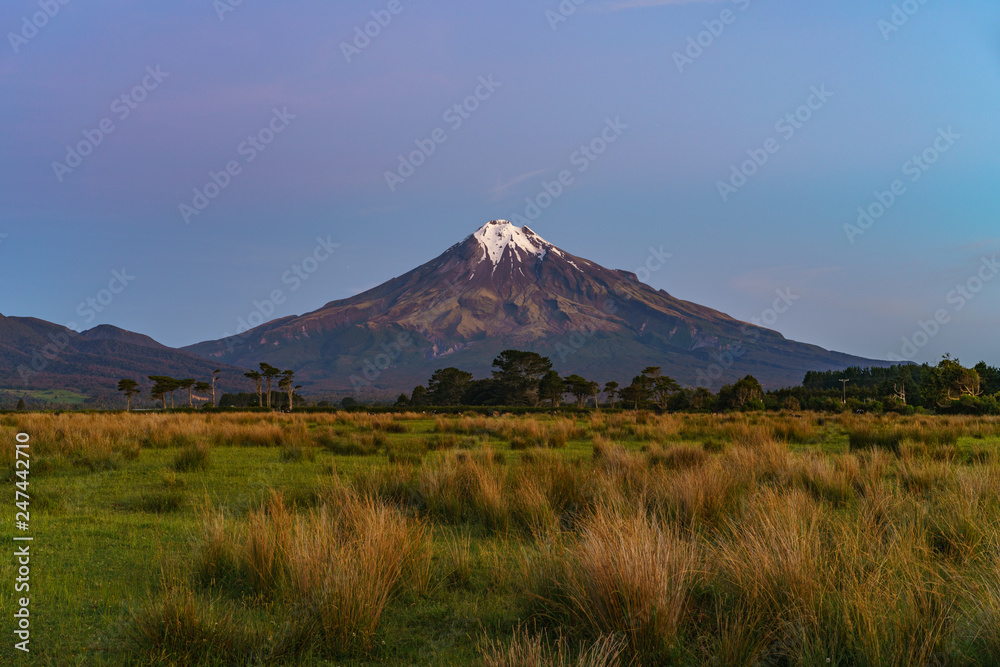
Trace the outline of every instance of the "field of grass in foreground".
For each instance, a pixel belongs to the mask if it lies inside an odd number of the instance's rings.
[[[21,414],[0,416],[4,480],[13,498],[13,442],[18,431],[31,435],[31,657],[14,655],[11,614],[3,614],[1,663],[43,665],[256,665],[260,664],[575,665],[677,664],[1000,665],[1000,420],[983,418],[784,415],[664,415],[625,412],[578,418],[398,415],[124,414]],[[3,609],[14,609],[14,559],[0,558]],[[12,523],[4,522],[2,540],[12,545]]]

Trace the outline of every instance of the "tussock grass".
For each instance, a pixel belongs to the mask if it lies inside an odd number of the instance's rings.
[[[611,508],[601,507],[584,522],[578,539],[572,540],[562,548],[543,555],[550,561],[539,568],[533,562],[527,567],[535,572],[531,593],[539,598],[545,606],[564,616],[571,626],[585,628],[592,636],[617,635],[624,637],[631,650],[650,659],[666,660],[674,654],[699,564],[695,544],[644,516],[622,516]]]
[[[210,454],[209,446],[205,443],[198,443],[186,446],[177,454],[174,460],[174,469],[179,472],[187,472],[197,470],[203,470],[207,468],[209,462]]]
[[[166,664],[235,664],[251,658],[254,638],[247,635],[243,625],[238,622],[231,608],[226,608],[222,603],[207,601],[182,584],[167,584],[157,596],[151,596],[143,609],[135,613],[123,639],[123,650],[133,658],[150,665]]]
[[[196,563],[200,581],[208,585],[242,589],[285,604],[292,610],[272,648],[272,658],[284,658],[309,653],[331,656],[364,655],[371,649],[383,613],[390,599],[403,588],[410,576],[423,570],[430,555],[426,526],[375,500],[362,498],[344,487],[339,494],[330,491],[320,507],[299,514],[289,507],[280,493],[272,493],[267,505],[251,512],[244,523],[229,523],[221,513],[208,512],[203,518],[203,545]]]
[[[591,643],[580,646],[575,655],[568,640],[561,636],[551,641],[544,632],[533,634],[526,628],[518,628],[512,639],[506,642],[500,642],[488,637],[483,638],[479,644],[484,667],[616,667],[625,664],[623,658],[626,648],[622,639],[614,636],[604,636]]]
[[[3,429],[32,432],[32,474],[44,475],[36,506],[55,531],[73,531],[97,553],[107,546],[107,526],[137,545],[152,521],[169,541],[163,560],[180,563],[187,576],[160,586],[140,566],[157,558],[157,546],[146,546],[140,564],[101,560],[100,568],[140,593],[124,633],[104,626],[66,654],[81,652],[98,640],[104,655],[85,657],[96,664],[310,664],[316,662],[423,664],[430,654],[450,664],[818,664],[863,665],[996,664],[1000,656],[1000,459],[996,455],[1000,419],[961,417],[790,414],[664,415],[626,412],[567,418],[337,414],[260,414],[4,415]],[[83,597],[70,595],[63,616],[80,624]],[[199,509],[186,500],[195,482],[212,500]],[[84,510],[101,518],[100,532],[75,521]],[[187,549],[188,529],[195,518],[199,526],[193,556]],[[210,455],[212,465],[195,477],[181,470],[197,470]],[[53,552],[68,572],[80,566]],[[265,502],[255,501],[266,487],[275,489]],[[63,636],[75,632],[68,621],[59,627]]]
[[[186,499],[186,495],[183,491],[177,490],[167,490],[163,491],[149,492],[140,495],[132,501],[129,505],[134,510],[148,513],[163,514],[180,511],[184,507]]]

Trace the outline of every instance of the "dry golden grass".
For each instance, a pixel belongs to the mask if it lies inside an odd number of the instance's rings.
[[[408,417],[353,413],[333,415],[21,415],[4,417],[4,433],[31,430],[34,459],[101,470],[122,466],[146,447],[170,447],[169,457],[199,459],[197,452],[250,444],[279,448],[281,460],[305,460],[322,445],[323,478],[288,497],[308,499],[298,508],[279,492],[238,518],[207,507],[201,513],[201,540],[194,562],[196,589],[171,586],[134,619],[134,643],[190,657],[200,655],[188,642],[216,641],[227,651],[256,640],[212,595],[287,610],[287,620],[263,651],[262,660],[294,660],[311,652],[333,658],[367,656],[395,596],[499,595],[532,625],[508,638],[486,640],[479,650],[485,664],[813,664],[870,665],[1000,664],[1000,458],[994,452],[1000,421],[993,418],[847,415],[655,415],[648,413],[593,414],[583,421],[548,417],[438,417],[432,427]],[[371,456],[341,466],[339,474],[330,453],[343,446]],[[162,485],[171,490],[186,476],[169,472]],[[217,452],[202,479],[216,473]],[[592,457],[579,442],[590,434]],[[853,433],[856,447],[844,448]]]
[[[245,586],[254,593],[280,599],[294,610],[276,642],[272,655],[277,657],[315,651],[332,656],[368,651],[389,598],[405,585],[423,587],[430,548],[426,525],[400,515],[396,510],[371,498],[362,498],[344,487],[340,493],[327,492],[324,504],[303,514],[291,510],[280,493],[272,493],[267,505],[251,512],[244,522],[228,522],[221,513],[206,512],[203,519],[203,545],[196,562],[201,581],[213,585]]]
[[[525,568],[532,571],[530,592],[542,600],[545,606],[564,615],[572,626],[586,629],[594,636],[615,635],[624,636],[632,651],[642,655],[664,658],[673,653],[699,565],[697,550],[690,540],[642,515],[623,516],[610,507],[600,507],[583,522],[578,536],[571,538],[564,544],[525,561]]]
[[[484,667],[617,667],[625,663],[623,657],[627,647],[621,638],[610,636],[601,637],[588,645],[581,645],[575,655],[568,641],[563,636],[551,641],[544,632],[533,634],[526,628],[519,628],[509,642],[499,642],[487,637],[482,640],[480,646]]]

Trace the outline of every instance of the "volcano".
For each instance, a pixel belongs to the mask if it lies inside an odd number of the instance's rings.
[[[432,260],[365,293],[329,303],[314,312],[272,321],[230,338],[197,344],[183,349],[214,361],[251,368],[261,361],[296,370],[305,392],[338,391],[389,396],[425,382],[435,369],[454,366],[486,378],[496,354],[508,348],[534,351],[549,357],[561,374],[577,373],[594,380],[627,382],[647,366],[659,366],[683,385],[715,388],[751,373],[767,388],[799,385],[807,371],[887,364],[784,339],[780,333],[740,321],[720,312],[676,298],[641,282],[634,272],[608,269],[556,247],[528,228],[495,219]]]

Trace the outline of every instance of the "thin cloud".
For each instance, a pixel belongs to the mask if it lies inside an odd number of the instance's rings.
[[[504,194],[511,188],[524,181],[530,178],[546,173],[548,171],[544,169],[530,172],[516,176],[505,182],[498,178],[498,184],[490,190],[492,196],[491,201],[495,202],[503,198]]]

